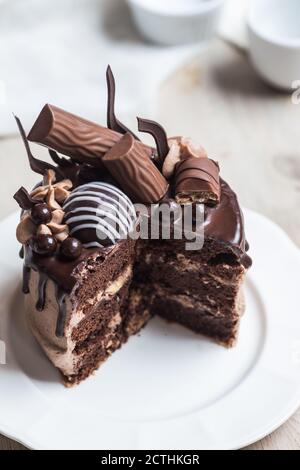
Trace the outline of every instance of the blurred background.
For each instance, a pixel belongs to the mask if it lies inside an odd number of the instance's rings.
[[[28,132],[44,103],[48,102],[105,125],[106,99],[105,71],[108,63],[112,67],[117,84],[116,108],[118,117],[136,132],[136,115],[162,122],[169,135],[182,135],[191,137],[207,148],[210,157],[220,162],[222,175],[237,192],[242,205],[268,216],[282,227],[299,247],[300,245],[300,0],[42,0],[0,0],[0,172],[2,179],[0,186],[0,219],[17,209],[12,194],[22,185],[30,189],[38,177],[29,170],[26,155],[12,115],[17,113]],[[285,426],[260,446],[282,448],[284,442],[287,446]],[[32,144],[33,153],[46,159],[46,151]],[[12,445],[0,437],[0,447]]]

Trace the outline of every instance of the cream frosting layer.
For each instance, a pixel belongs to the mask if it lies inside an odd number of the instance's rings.
[[[72,332],[85,317],[82,310],[77,309],[73,300],[73,292],[66,296],[66,319],[65,334],[63,338],[58,338],[55,334],[56,325],[58,313],[58,307],[55,292],[55,286],[52,280],[48,279],[46,287],[46,301],[43,311],[37,311],[36,306],[38,295],[38,288],[39,276],[38,272],[32,270],[29,285],[30,293],[25,296],[25,308],[28,324],[33,334],[52,363],[66,376],[76,373],[77,366],[81,356],[74,354],[75,343],[72,339]],[[95,307],[102,301],[111,298],[130,280],[132,273],[132,268],[129,264],[119,275],[116,279],[110,282],[103,291],[96,292],[94,297],[89,299],[89,303]],[[111,319],[111,329],[114,329],[121,321],[120,312],[115,317]],[[75,286],[73,291],[77,288]]]

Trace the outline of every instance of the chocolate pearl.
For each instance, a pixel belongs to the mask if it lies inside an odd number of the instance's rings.
[[[49,256],[55,253],[57,247],[57,243],[55,238],[51,235],[47,235],[41,234],[40,235],[33,237],[31,243],[32,248],[35,253],[42,255],[47,255]]]
[[[31,210],[31,218],[34,223],[38,225],[42,224],[46,224],[50,222],[52,217],[51,210],[45,203],[40,203],[35,205],[34,205],[32,209]]]
[[[82,251],[82,245],[80,241],[75,238],[71,237],[67,237],[62,243],[60,249],[61,254],[66,258],[70,260],[74,260],[79,257]]]

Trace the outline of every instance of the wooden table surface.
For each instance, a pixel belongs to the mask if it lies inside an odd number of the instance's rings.
[[[285,230],[296,244],[300,246],[300,106],[292,103],[291,96],[272,90],[259,80],[249,64],[246,56],[223,42],[216,41],[193,61],[185,66],[162,86],[158,117],[168,130],[169,135],[181,134],[190,136],[199,141],[208,149],[209,155],[220,162],[223,176],[229,181],[238,194],[241,204],[257,211],[271,218]],[[0,140],[0,174],[7,176],[0,186],[1,207],[0,212],[1,218],[15,210],[16,206],[10,195],[21,185],[29,187],[36,181],[35,175],[28,171],[27,160],[18,158],[18,172],[14,163],[14,155],[18,156],[24,152],[20,139],[12,137]],[[281,449],[300,450],[300,409],[290,420],[269,436],[249,447],[251,449]],[[0,435],[0,449],[23,449],[21,445]],[[8,155],[10,160],[7,168]]]

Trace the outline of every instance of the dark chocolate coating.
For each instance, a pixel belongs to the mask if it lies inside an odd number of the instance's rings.
[[[23,277],[22,290],[24,294],[28,294],[30,292],[29,287],[30,276],[31,270],[30,266],[25,262],[23,266]]]
[[[46,224],[50,222],[52,217],[51,209],[50,209],[46,203],[41,203],[34,205],[32,209],[31,210],[30,216],[33,222],[38,225],[42,224]]]
[[[77,239],[73,237],[67,237],[61,244],[60,248],[60,252],[63,257],[68,260],[74,260],[78,258],[81,254],[82,250],[82,246],[81,242]]]
[[[56,250],[57,246],[57,243],[55,239],[52,235],[48,235],[40,234],[41,235],[34,236],[31,241],[32,248],[34,252],[40,255],[46,256],[50,256],[54,254]]]
[[[39,272],[39,276],[38,293],[38,300],[36,305],[36,309],[40,311],[42,311],[43,310],[45,306],[46,296],[46,287],[48,279],[48,277],[45,273],[41,272]]]
[[[64,336],[64,332],[66,317],[66,294],[64,290],[58,285],[56,287],[56,298],[58,306],[58,315],[57,320],[56,329],[55,333],[57,337],[62,337]]]

